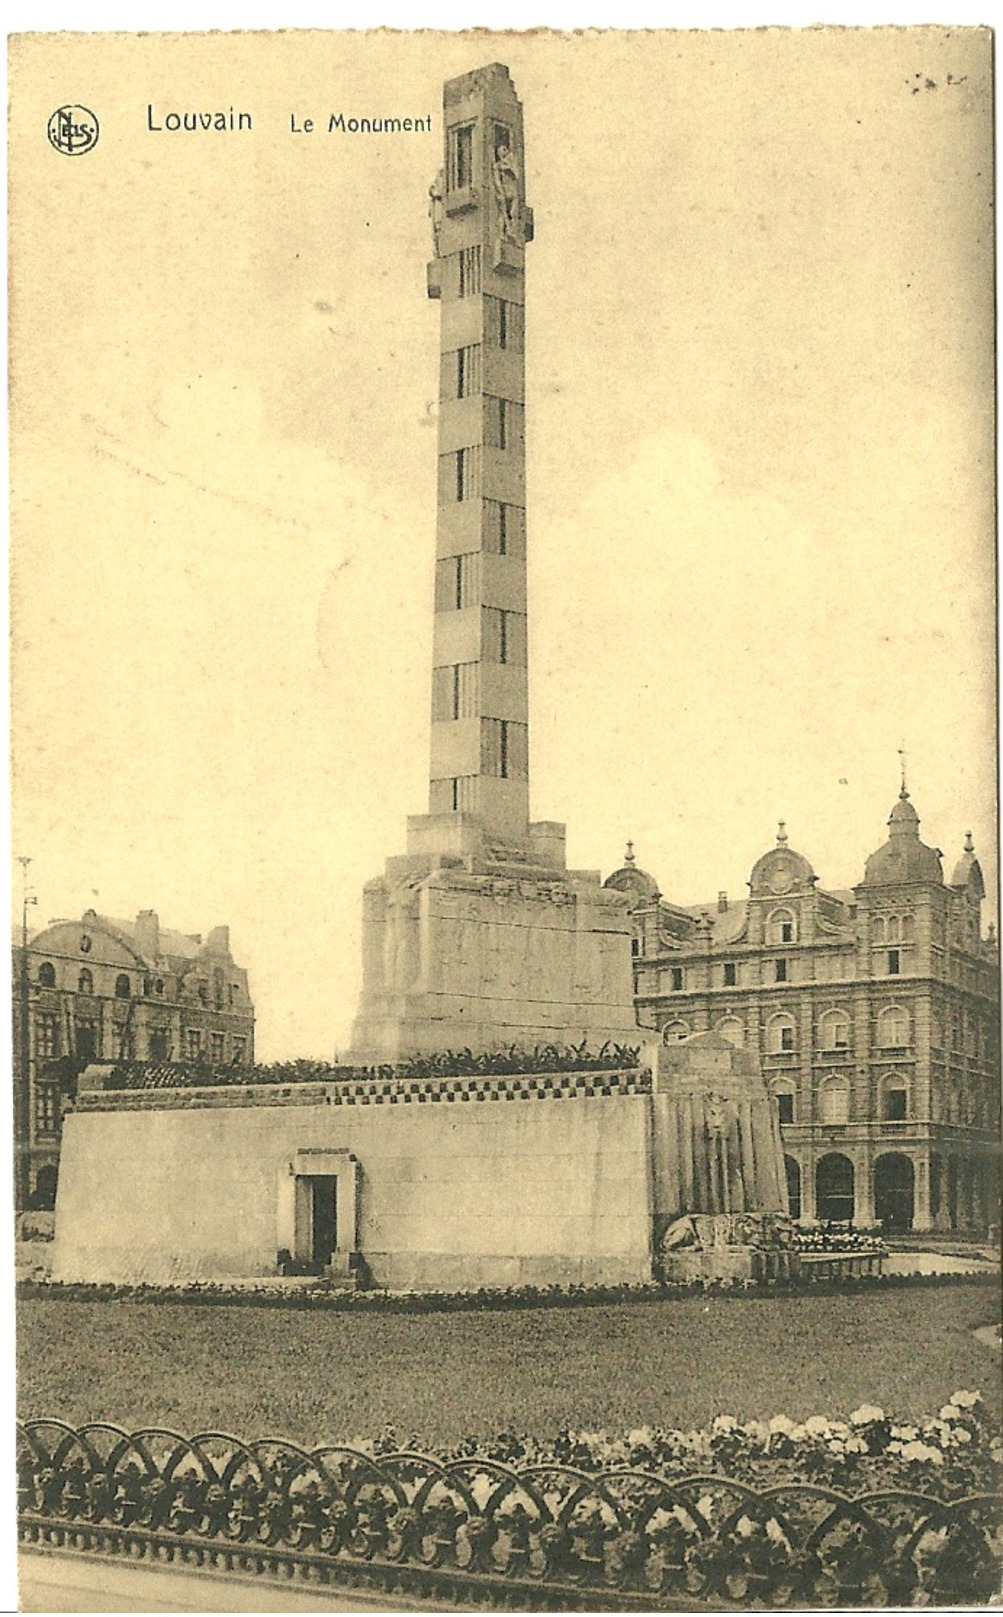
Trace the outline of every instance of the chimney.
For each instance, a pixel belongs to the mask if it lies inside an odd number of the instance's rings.
[[[728,911],[728,896],[726,891],[721,890],[718,894],[717,907],[719,914]]]
[[[230,951],[229,926],[223,925],[212,928],[205,943],[205,953],[229,958]]]
[[[140,953],[148,960],[155,960],[159,955],[159,920],[156,911],[149,909],[139,912],[135,920],[136,942]]]

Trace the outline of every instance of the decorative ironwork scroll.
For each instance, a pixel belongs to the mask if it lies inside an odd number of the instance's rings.
[[[595,1474],[552,1462],[518,1469],[478,1455],[445,1461],[411,1451],[372,1456],[351,1447],[323,1446],[310,1451],[277,1438],[249,1443],[212,1431],[189,1438],[157,1427],[130,1433],[102,1422],[75,1429],[58,1420],[36,1419],[18,1425],[19,1516],[21,1541],[232,1571],[531,1609],[671,1609],[758,1606],[985,1605],[999,1590],[1003,1535],[1003,1498],[988,1493],[950,1500],[893,1489],[851,1497],[803,1482],[758,1488],[711,1474],[676,1480],[629,1468]]]

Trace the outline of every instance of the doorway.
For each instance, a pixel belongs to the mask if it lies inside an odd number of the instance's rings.
[[[305,1181],[309,1204],[308,1261],[319,1270],[329,1266],[337,1246],[337,1177],[332,1175],[309,1176]]]

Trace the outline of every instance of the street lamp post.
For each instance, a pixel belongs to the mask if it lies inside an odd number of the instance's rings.
[[[30,1116],[31,1094],[30,1072],[31,1050],[29,962],[28,951],[28,907],[38,901],[28,890],[28,867],[31,862],[30,856],[17,856],[22,868],[22,912],[20,978],[20,1046],[14,1088],[14,1186],[16,1211],[25,1210],[30,1196]]]

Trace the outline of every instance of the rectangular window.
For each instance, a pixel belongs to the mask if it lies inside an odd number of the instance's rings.
[[[246,1038],[239,1036],[235,1036],[232,1041],[233,1057],[232,1056],[233,1064],[240,1065],[246,1060]]]
[[[149,1055],[151,1060],[170,1060],[170,1042],[168,1028],[158,1027],[150,1029],[149,1038]]]
[[[778,959],[774,961],[775,975],[775,981],[779,983],[788,981],[788,963],[786,959]]]
[[[36,1053],[39,1058],[53,1058],[59,1054],[59,1025],[55,1013],[40,1013],[36,1018]]]
[[[905,1120],[907,1115],[907,1094],[905,1088],[887,1088],[884,1093],[884,1119],[890,1121],[896,1121]]]
[[[98,1053],[98,1033],[97,1022],[90,1020],[77,1020],[75,1030],[76,1055],[81,1059],[92,1060],[96,1058]]]
[[[900,974],[900,953],[898,949],[892,949],[888,951],[888,975],[896,975]]]
[[[789,922],[784,922],[781,926],[781,941],[789,943],[793,941],[793,923]]]
[[[125,1021],[115,1021],[113,1025],[113,1053],[116,1059],[123,1060],[131,1059],[133,1055],[133,1037],[128,1025]]]
[[[680,967],[672,967],[670,979],[672,991],[682,991],[684,986],[684,970]]]
[[[459,255],[459,297],[464,298],[481,294],[481,246],[477,245],[462,249]]]
[[[196,1029],[188,1029],[186,1037],[187,1053],[189,1058],[196,1059],[200,1057],[202,1049],[202,1039],[200,1030]]]
[[[780,1029],[780,1049],[783,1051],[793,1051],[795,1047],[794,1028],[784,1024]]]
[[[723,977],[724,985],[729,987],[737,985],[737,965],[733,962],[726,962],[723,967]]]
[[[225,1039],[223,1033],[213,1033],[211,1036],[211,1059],[217,1063],[222,1062],[224,1058],[224,1053]]]
[[[59,1091],[57,1085],[47,1083],[38,1085],[35,1098],[35,1125],[37,1134],[52,1136],[58,1132],[59,1104]]]
[[[794,1120],[794,1095],[787,1092],[779,1092],[777,1096],[779,1119],[781,1124],[793,1125]]]
[[[473,180],[473,124],[450,127],[448,135],[448,160],[447,183],[449,190],[461,190],[469,187]]]

